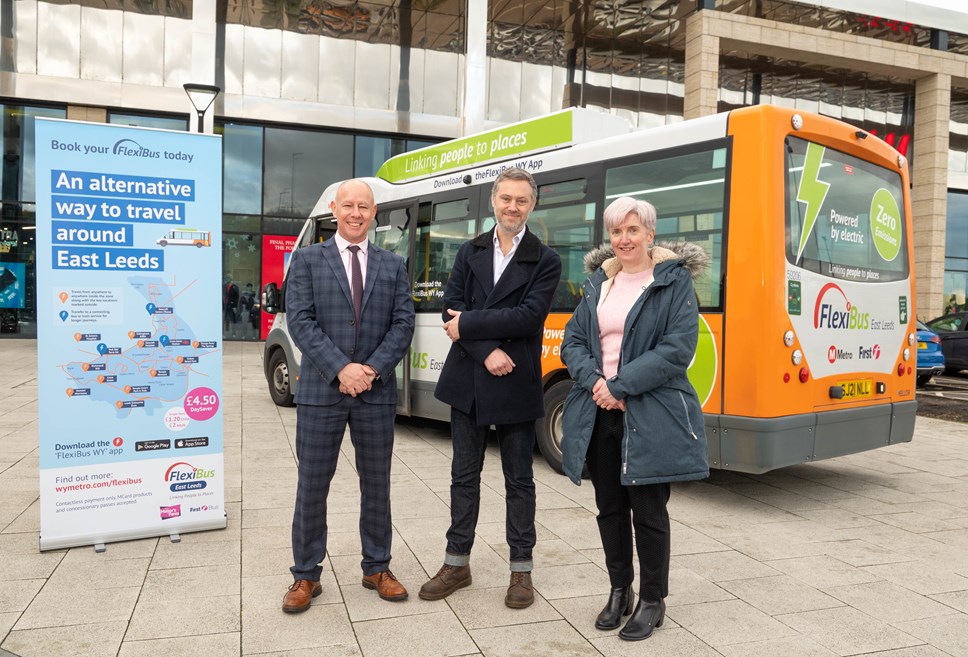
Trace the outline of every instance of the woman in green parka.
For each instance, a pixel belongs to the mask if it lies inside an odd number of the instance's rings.
[[[670,534],[667,507],[671,482],[704,479],[709,473],[701,404],[685,373],[695,353],[698,336],[698,307],[692,280],[708,266],[709,256],[702,248],[686,242],[661,246],[654,244],[656,213],[651,203],[621,196],[605,209],[604,219],[611,243],[586,254],[585,265],[591,275],[582,286],[582,299],[566,327],[561,353],[575,384],[565,402],[563,421],[563,468],[572,481],[579,485],[586,462],[595,492],[599,526],[611,587],[609,598],[594,626],[603,630],[618,628],[624,615],[632,615],[618,635],[625,640],[645,640],[663,623],[668,585]],[[639,600],[633,611],[633,536],[639,563]]]

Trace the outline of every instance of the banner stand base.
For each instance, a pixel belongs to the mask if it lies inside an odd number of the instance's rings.
[[[103,553],[106,551],[106,547],[104,543],[98,543],[93,546],[96,553]]]
[[[171,534],[170,535],[170,539],[172,543],[180,543],[181,538],[179,533],[173,533]]]

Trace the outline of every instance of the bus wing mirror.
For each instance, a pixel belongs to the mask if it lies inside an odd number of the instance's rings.
[[[275,283],[269,283],[263,288],[262,301],[262,310],[269,314],[277,314],[281,310],[280,306],[281,296],[278,287]]]

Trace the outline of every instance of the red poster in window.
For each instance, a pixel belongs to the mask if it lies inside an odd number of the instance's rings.
[[[262,247],[262,277],[261,290],[269,283],[274,283],[281,288],[285,267],[297,241],[297,236],[264,235]],[[265,340],[275,316],[267,313],[261,313],[261,332],[260,339]]]

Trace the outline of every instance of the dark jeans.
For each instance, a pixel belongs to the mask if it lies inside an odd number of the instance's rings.
[[[529,571],[536,538],[535,527],[535,488],[533,478],[533,452],[535,441],[535,422],[528,422],[496,426],[505,481],[506,501],[506,533],[511,562],[525,562]],[[451,492],[451,525],[447,533],[447,555],[471,555],[480,508],[480,479],[490,427],[477,425],[475,417],[452,408],[451,415],[453,450]]]
[[[670,558],[670,524],[666,505],[670,494],[669,483],[628,486],[621,485],[622,457],[621,449],[624,426],[624,414],[620,411],[607,411],[598,409],[595,426],[586,456],[589,473],[594,487],[598,512],[597,520],[605,554],[607,570],[612,588],[626,587],[634,581],[634,571],[632,555],[633,529],[640,570],[640,597],[646,600],[657,601],[667,596]]]

